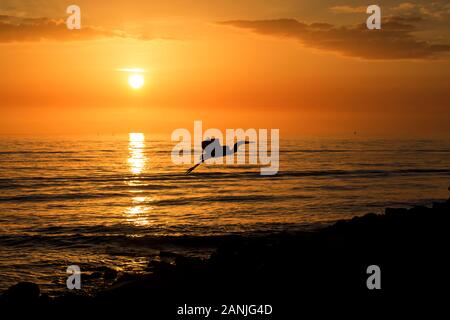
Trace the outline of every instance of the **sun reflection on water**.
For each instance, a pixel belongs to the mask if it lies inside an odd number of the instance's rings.
[[[130,171],[134,174],[141,174],[145,166],[146,158],[144,154],[145,142],[145,137],[143,133],[129,133],[129,155],[128,162],[130,167]]]
[[[127,208],[124,213],[126,217],[127,222],[139,226],[145,226],[151,223],[147,216],[147,212],[153,208],[144,204],[148,201],[147,197],[133,197],[132,199],[133,205]]]
[[[137,175],[141,174],[144,170],[146,161],[146,157],[144,153],[145,143],[145,137],[143,133],[129,133],[129,144],[128,148],[129,152],[128,163],[132,174]],[[146,205],[147,197],[143,196],[136,196],[132,198],[132,206],[128,207],[124,212],[127,222],[131,223],[135,225],[144,226],[150,223],[145,213],[152,208]],[[133,193],[139,193],[142,191],[133,190]],[[132,185],[133,183],[128,182],[129,185]]]

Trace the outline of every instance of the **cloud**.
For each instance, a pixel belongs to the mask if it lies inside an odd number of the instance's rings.
[[[397,11],[408,11],[414,9],[419,5],[414,3],[408,2],[403,2],[405,3],[401,3],[396,6],[392,8],[392,10]]]
[[[443,1],[432,1],[421,3],[423,2],[403,2],[391,8],[392,12],[400,13],[404,15],[421,15],[425,17],[443,19],[447,18],[450,14],[450,5],[447,0]]]
[[[0,15],[0,43],[23,42],[33,42],[45,40],[58,41],[69,41],[92,40],[104,38],[133,38],[138,39],[147,40],[149,38],[141,35],[134,35],[118,30],[107,30],[101,27],[87,26],[82,26],[81,30],[69,30],[66,26],[65,21],[61,19],[37,18],[27,18],[5,15]]]
[[[324,23],[314,23],[308,24],[292,19],[258,20],[243,20],[225,21],[220,24],[251,30],[256,33],[296,39],[306,47],[314,48],[339,53],[346,56],[372,60],[391,60],[406,59],[417,60],[434,59],[443,55],[450,53],[450,43],[431,43],[415,36],[414,32],[418,31],[417,26],[423,21],[421,16],[392,16],[384,18],[381,30],[367,30],[365,23],[351,26],[340,26]]]
[[[354,7],[346,5],[341,5],[339,6],[334,6],[330,8],[330,10],[336,13],[365,13],[367,8],[367,7],[362,6]]]

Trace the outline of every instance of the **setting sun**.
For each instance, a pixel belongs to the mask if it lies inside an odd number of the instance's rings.
[[[134,89],[139,89],[143,87],[145,81],[143,76],[139,74],[133,74],[129,76],[128,81],[129,85]]]

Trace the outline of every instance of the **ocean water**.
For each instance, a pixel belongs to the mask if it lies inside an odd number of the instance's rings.
[[[66,268],[70,265],[79,265],[83,272],[92,272],[106,266],[122,271],[143,272],[151,256],[165,250],[200,256],[208,254],[218,239],[235,234],[261,234],[280,231],[315,228],[337,220],[371,212],[381,213],[385,207],[406,207],[417,204],[429,205],[434,201],[448,198],[450,170],[450,140],[390,140],[353,138],[345,139],[300,139],[280,141],[280,172],[274,176],[261,176],[259,165],[201,165],[190,175],[184,175],[188,165],[173,165],[170,155],[174,144],[168,137],[135,134],[116,136],[38,138],[0,138],[0,291],[19,281],[34,281],[50,292],[65,291]],[[97,284],[87,282],[87,288],[94,288]]]

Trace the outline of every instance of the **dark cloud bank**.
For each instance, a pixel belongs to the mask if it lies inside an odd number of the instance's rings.
[[[65,20],[61,19],[37,18],[26,18],[4,15],[0,15],[0,43],[21,42],[29,42],[45,40],[64,41],[68,41],[91,40],[105,38],[132,38],[146,40],[148,38],[138,35],[133,35],[117,30],[107,30],[103,28],[90,26],[82,26],[81,30],[69,30],[67,29]]]
[[[308,24],[292,19],[260,20],[251,21],[245,20],[238,20],[221,22],[221,24],[250,30],[260,34],[292,38],[297,40],[307,47],[336,52],[346,56],[375,60],[418,59],[433,59],[444,56],[450,52],[450,43],[432,43],[418,38],[414,33],[422,21],[421,17],[407,16],[409,17],[388,17],[382,20],[382,30],[368,30],[365,23],[353,26],[337,26],[326,23],[314,23]]]

